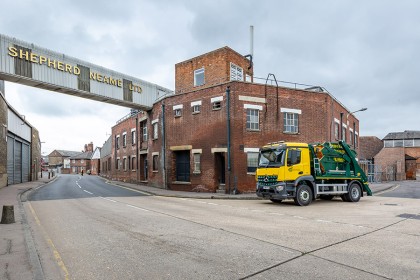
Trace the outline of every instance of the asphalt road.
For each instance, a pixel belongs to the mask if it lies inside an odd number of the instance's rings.
[[[390,191],[388,191],[380,195],[380,196],[385,197],[392,197],[407,198],[420,199],[420,182],[418,181],[401,181],[403,182],[399,182],[398,187]]]
[[[391,197],[365,197],[358,203],[347,203],[338,198],[332,201],[318,201],[307,207],[296,207],[292,201],[280,204],[257,200],[207,200],[150,196],[106,184],[96,176],[60,176],[54,183],[33,192],[25,206],[36,241],[46,277],[50,279],[64,278],[73,279],[418,279],[420,274],[420,219],[420,204],[414,199]]]

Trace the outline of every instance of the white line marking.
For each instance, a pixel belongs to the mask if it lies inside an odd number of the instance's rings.
[[[149,212],[149,210],[138,207],[131,205],[126,204],[126,206],[140,210],[147,212]]]
[[[81,187],[78,183],[77,181],[76,184],[81,190]]]
[[[83,191],[92,195],[94,194],[86,190],[83,190]]]
[[[206,203],[209,205],[217,205],[219,204],[213,203]]]
[[[114,203],[118,201],[116,201],[108,198],[102,197],[99,198],[109,201],[114,202]]]

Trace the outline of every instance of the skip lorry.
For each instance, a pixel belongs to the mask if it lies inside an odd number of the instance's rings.
[[[256,173],[256,195],[263,198],[269,199],[273,202],[279,203],[283,200],[288,199],[293,199],[296,205],[303,206],[307,206],[317,198],[330,200],[337,196],[341,197],[343,201],[350,202],[358,202],[365,191],[369,197],[372,193],[368,184],[367,176],[359,165],[356,158],[356,152],[349,147],[344,141],[335,142],[315,143],[311,144],[303,143],[281,142],[270,143],[262,147],[259,152],[259,161]]]

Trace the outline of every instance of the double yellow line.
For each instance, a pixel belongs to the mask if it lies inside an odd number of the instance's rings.
[[[36,223],[40,228],[43,235],[43,236],[49,245],[53,253],[55,259],[59,267],[60,267],[64,274],[64,278],[65,280],[69,280],[69,273],[56,247],[51,239],[41,224],[41,223],[37,215],[30,202],[28,201],[29,208],[34,218]]]

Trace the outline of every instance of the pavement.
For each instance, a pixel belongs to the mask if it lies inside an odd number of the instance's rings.
[[[0,210],[3,211],[3,206],[13,205],[14,209],[15,223],[9,224],[0,224],[0,279],[40,279],[44,279],[39,257],[34,241],[31,230],[28,224],[22,201],[22,195],[26,194],[30,191],[43,186],[58,177],[53,177],[49,178],[45,175],[37,181],[30,182],[8,186],[0,189]],[[105,180],[109,183],[136,190],[152,195],[170,197],[205,199],[260,199],[253,193],[246,193],[234,195],[219,193],[194,192],[176,191],[151,187],[145,185]],[[371,191],[375,194],[385,191],[399,184],[399,182],[387,182],[370,184]]]

